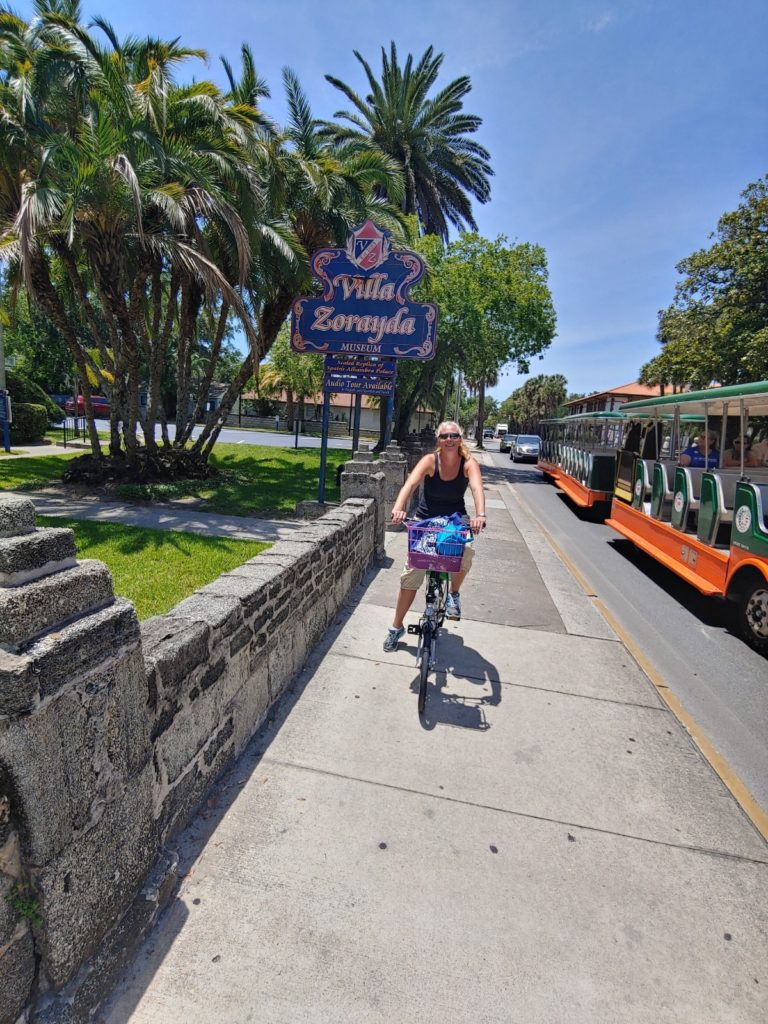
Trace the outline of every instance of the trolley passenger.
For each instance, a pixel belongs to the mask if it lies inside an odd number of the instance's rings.
[[[716,448],[717,436],[713,431],[706,432],[702,431],[695,440],[694,444],[686,448],[680,455],[679,464],[685,467],[715,469],[719,467],[719,452]]]
[[[736,436],[732,442],[732,447],[724,454],[724,466],[740,468],[742,464],[741,458],[742,448],[743,446],[743,463],[744,467],[756,467],[760,466],[761,462],[757,454],[752,451],[752,439],[748,436],[744,437],[742,447],[742,440],[740,436]]]

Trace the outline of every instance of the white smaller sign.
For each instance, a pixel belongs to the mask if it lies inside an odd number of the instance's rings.
[[[742,505],[736,512],[734,519],[734,523],[738,532],[744,534],[750,531],[752,523],[752,518],[751,509],[746,505]]]

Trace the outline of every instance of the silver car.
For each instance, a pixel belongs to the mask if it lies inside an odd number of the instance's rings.
[[[534,462],[538,461],[540,450],[541,440],[538,435],[526,435],[522,434],[517,436],[514,443],[511,447],[510,457],[513,462],[522,461],[529,461]]]

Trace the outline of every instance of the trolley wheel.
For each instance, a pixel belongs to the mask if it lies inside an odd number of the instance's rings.
[[[431,643],[428,641],[423,644],[420,665],[420,680],[418,700],[418,708],[419,716],[423,714],[426,702],[427,684],[430,666],[431,654]]]
[[[738,601],[738,623],[741,634],[748,644],[762,654],[768,654],[768,582],[761,577],[750,580],[741,592]]]

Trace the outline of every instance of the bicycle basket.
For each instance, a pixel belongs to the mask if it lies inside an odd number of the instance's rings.
[[[447,526],[424,522],[407,523],[408,537],[408,556],[407,563],[409,568],[424,569],[452,573],[460,572],[463,557],[464,543],[463,538],[456,539],[453,534],[449,541],[440,543],[440,536],[447,534]]]

